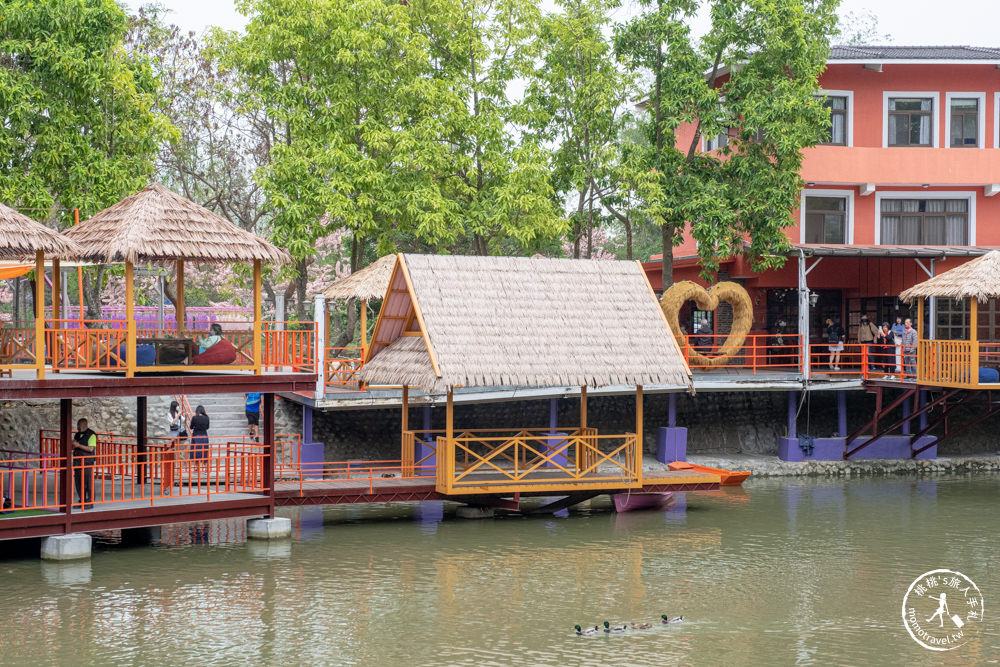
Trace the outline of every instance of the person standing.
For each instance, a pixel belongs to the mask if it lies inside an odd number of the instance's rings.
[[[883,322],[879,332],[878,343],[879,345],[878,358],[880,370],[885,374],[883,379],[890,379],[893,367],[894,345],[894,336],[888,322]]]
[[[81,418],[77,425],[77,432],[74,436],[73,461],[74,475],[77,495],[85,510],[92,509],[92,489],[97,447],[97,434],[89,428],[87,419]]]
[[[831,318],[826,318],[827,331],[828,349],[830,353],[829,362],[829,368],[832,370],[840,370],[839,364],[841,354],[844,348],[843,342],[844,332],[839,323]]]
[[[195,410],[195,415],[190,419],[191,439],[192,445],[191,458],[198,462],[199,468],[207,463],[209,448],[208,430],[210,426],[210,420],[205,409],[202,405],[198,405]]]
[[[713,332],[708,319],[704,317],[701,321],[697,330],[698,338],[696,339],[697,351],[704,355],[712,351],[713,343]]]
[[[245,393],[245,413],[248,424],[248,432],[250,436],[255,442],[259,440],[258,436],[259,432],[260,417],[261,397],[261,393]]]
[[[905,330],[902,317],[897,316],[895,322],[891,328],[893,336],[892,341],[895,347],[895,372],[898,374],[902,372],[902,336]]]
[[[904,322],[904,331],[902,336],[903,370],[903,381],[916,381],[916,354],[918,341],[918,337],[916,329],[912,327],[912,321],[908,317]]]
[[[175,444],[180,444],[188,437],[187,426],[187,417],[177,401],[172,401],[170,405],[168,416],[168,422],[169,436],[173,439]]]
[[[866,372],[871,370],[875,365],[873,360],[878,351],[876,344],[879,334],[879,330],[869,319],[867,315],[862,315],[857,330],[856,338],[862,347],[862,356],[864,356],[864,348],[867,348],[868,356],[867,368],[862,369]]]

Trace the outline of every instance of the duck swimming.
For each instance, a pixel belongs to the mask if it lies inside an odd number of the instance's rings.
[[[661,615],[662,623],[665,624],[680,622],[683,620],[683,615],[672,619],[665,615]]]
[[[604,625],[604,633],[618,633],[625,632],[628,626],[624,625],[611,626],[609,622],[605,620]]]
[[[643,630],[650,629],[654,626],[650,623],[641,623],[637,624],[632,622],[631,629],[636,630]]]
[[[582,629],[580,625],[575,625],[576,635],[581,636],[588,636],[593,635],[599,632],[600,629],[597,625],[592,628]]]

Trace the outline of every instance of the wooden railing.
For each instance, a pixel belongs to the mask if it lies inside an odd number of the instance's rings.
[[[755,375],[760,371],[769,370],[791,372],[801,372],[801,336],[797,334],[753,334],[747,335],[741,347],[720,366],[712,361],[724,347],[729,336],[723,335],[706,335],[692,334],[685,337],[687,345],[682,349],[691,370],[706,370],[719,367],[744,369],[748,373]]]
[[[466,432],[449,439],[444,436],[437,437],[436,456],[437,491],[447,494],[463,494],[536,491],[552,491],[637,488],[642,486],[642,457],[634,434],[598,435],[594,429],[576,429],[567,434],[541,430],[521,430],[511,435],[484,436]]]
[[[920,340],[918,344],[917,365],[917,379],[919,383],[937,386],[960,387],[978,386],[979,353],[978,346],[969,341],[937,340]]]
[[[364,365],[361,347],[326,347],[323,379],[326,392],[339,391],[360,390],[360,373]]]

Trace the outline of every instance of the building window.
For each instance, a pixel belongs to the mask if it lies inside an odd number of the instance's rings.
[[[829,133],[827,139],[822,143],[830,145],[846,145],[847,127],[847,97],[841,96],[828,96],[824,102],[824,107],[830,110],[830,124]]]
[[[888,146],[932,146],[932,122],[933,102],[932,98],[890,98],[888,108]]]
[[[969,201],[965,199],[882,199],[881,204],[881,229],[880,244],[885,245],[968,245],[969,233]]]
[[[805,243],[820,244],[826,243],[835,244],[846,244],[846,225],[847,202],[845,197],[806,196],[805,201]]]
[[[955,300],[941,297],[936,299],[935,310],[935,338],[943,340],[968,340],[968,326],[969,310],[965,299]]]
[[[951,98],[950,103],[950,122],[949,139],[951,147],[978,147],[979,126],[979,100],[975,98]]]
[[[724,132],[715,136],[705,138],[705,151],[707,152],[716,150],[727,146],[729,142],[729,128],[724,128]]]

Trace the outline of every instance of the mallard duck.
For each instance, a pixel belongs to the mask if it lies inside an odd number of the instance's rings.
[[[576,635],[581,636],[588,636],[593,635],[599,632],[600,629],[597,625],[592,628],[582,629],[580,625],[575,625]]]
[[[683,620],[683,615],[672,619],[665,615],[661,615],[662,623],[665,624],[674,623],[679,622]]]
[[[654,626],[650,623],[641,623],[637,624],[632,622],[631,629],[636,630],[645,630],[650,629]]]
[[[627,626],[623,624],[624,625],[611,626],[609,622],[605,620],[604,625],[604,633],[618,633],[627,631]]]

